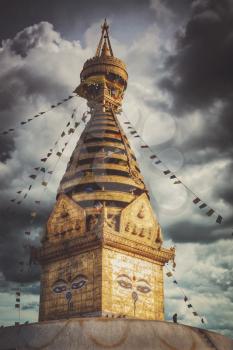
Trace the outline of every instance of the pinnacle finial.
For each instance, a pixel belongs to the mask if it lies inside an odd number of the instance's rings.
[[[102,31],[101,36],[96,52],[95,56],[99,57],[103,55],[112,56],[114,56],[113,53],[109,37],[109,33],[108,32],[109,26],[107,23],[106,17],[102,26],[101,24],[101,27]],[[106,53],[108,54],[103,54]]]

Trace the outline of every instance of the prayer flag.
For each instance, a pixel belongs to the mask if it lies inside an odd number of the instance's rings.
[[[27,192],[24,196],[25,199],[27,196]]]
[[[154,159],[158,157],[156,155],[152,155],[151,157],[150,155],[150,159]]]
[[[75,123],[74,127],[77,128],[79,126],[80,122],[75,122]]]
[[[38,114],[42,115],[46,113],[45,112],[41,112]]]
[[[51,107],[52,109],[56,107],[55,105],[51,105]]]
[[[134,135],[134,134],[138,133],[135,131],[131,131],[130,134]],[[142,147],[142,146],[141,145],[141,147]]]
[[[42,158],[41,160],[42,162],[46,162],[47,160],[47,158]]]
[[[193,201],[194,204],[196,204],[200,202],[200,200],[197,196]]]
[[[39,114],[38,114],[33,117],[34,118],[40,117],[39,116]]]
[[[207,213],[206,215],[208,216],[212,216],[214,212],[213,208],[212,210],[211,208]]]
[[[201,318],[201,321],[204,325],[205,322],[203,318]]]
[[[47,157],[49,157],[53,154],[51,152],[49,153],[47,153]]]
[[[161,160],[159,160],[154,163],[156,164],[160,164],[161,162]]]
[[[187,302],[188,301],[188,297],[186,296],[184,296],[184,301]]]
[[[41,167],[38,167],[34,168],[34,170],[38,171],[40,168]]]
[[[48,174],[53,174],[53,171],[48,171]]]
[[[36,200],[35,202],[36,204],[40,204],[40,201]]]
[[[15,308],[20,308],[20,304],[15,304]]]
[[[64,137],[66,135],[64,131],[63,131],[61,135],[61,137]]]
[[[175,181],[174,184],[181,184],[181,181],[177,180],[179,181]]]
[[[19,190],[21,191],[17,191],[18,195],[19,194],[23,191]]]
[[[42,183],[41,184],[46,187],[48,184],[46,181],[42,181]]]
[[[138,138],[141,136],[137,135],[133,137]]]
[[[59,157],[61,157],[62,153],[61,152],[57,152],[56,155]]]
[[[36,179],[37,175],[31,174],[33,175],[28,176],[34,180]]]
[[[69,134],[74,133],[75,129],[71,128],[68,130],[68,135],[71,135]]]
[[[188,308],[192,308],[192,304],[188,304],[187,306]]]
[[[15,202],[16,199],[11,199],[11,202]]]
[[[17,205],[21,204],[21,201],[19,201],[18,200]]]
[[[202,209],[208,206],[207,205],[207,204],[204,203],[200,205],[199,208]]]
[[[124,122],[124,124],[130,124],[130,122]]]
[[[173,282],[174,284],[178,284],[178,283],[175,279]]]
[[[170,272],[168,272],[165,274],[169,277],[173,276],[174,275]]]
[[[16,292],[16,296],[20,296],[20,292],[18,292],[20,291]]]
[[[32,119],[28,119],[28,122],[32,121]]]
[[[44,172],[45,174],[46,169],[42,167],[41,169],[40,167],[41,172]]]
[[[16,302],[19,303],[20,302],[20,298],[16,298]]]
[[[222,219],[223,219],[221,215],[218,215],[216,222],[217,223],[221,224],[222,223]]]
[[[66,126],[67,128],[70,124],[70,123],[69,121]]]
[[[29,190],[30,191],[32,187],[32,185],[29,185],[28,191]]]
[[[171,173],[171,171],[170,170],[166,170],[162,172],[165,174],[163,175],[167,175]]]
[[[193,313],[194,316],[198,316],[198,314],[195,310]]]
[[[10,132],[11,130],[11,132],[15,130],[13,129],[9,129]]]
[[[147,145],[142,145],[141,148],[149,148],[149,146]]]
[[[30,235],[30,233],[31,232],[27,231],[26,230],[25,235]]]

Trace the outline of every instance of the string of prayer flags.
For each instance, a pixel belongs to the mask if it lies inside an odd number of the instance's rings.
[[[69,97],[64,99],[56,104],[51,105],[49,109],[45,111],[40,112],[32,117],[31,118],[27,118],[27,120],[23,121],[20,122],[19,125],[23,125],[22,126],[27,124],[34,120],[34,119],[47,113],[55,108],[59,106],[65,102],[78,95],[70,95]],[[9,129],[4,131],[0,133],[0,135],[6,135],[10,132],[16,131],[15,130],[15,128],[11,128]]]

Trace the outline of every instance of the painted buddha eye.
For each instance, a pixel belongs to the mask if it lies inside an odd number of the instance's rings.
[[[149,284],[146,280],[142,279],[140,280],[138,280],[137,291],[141,292],[142,293],[149,293],[151,290],[151,288]]]
[[[124,274],[120,275],[119,274],[117,281],[118,284],[123,288],[128,289],[132,289],[132,283],[130,277]]]
[[[82,275],[78,275],[72,282],[71,285],[72,289],[82,289],[80,288],[84,287],[88,280],[86,276]]]
[[[129,282],[123,280],[119,280],[117,281],[120,286],[127,289],[131,289],[132,288],[132,284]]]
[[[66,291],[67,288],[66,283],[64,280],[59,280],[55,282],[52,288],[53,292],[56,293],[61,293],[65,291]]]

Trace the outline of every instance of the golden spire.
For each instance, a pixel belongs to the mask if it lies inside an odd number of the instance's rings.
[[[105,18],[104,24],[101,26],[102,30],[101,37],[97,48],[95,56],[98,57],[102,56],[104,51],[105,53],[107,49],[107,56],[114,56],[113,53],[109,37],[109,35],[108,31],[109,27]],[[101,48],[102,46],[102,50],[101,52]],[[104,45],[103,43],[104,40]]]

